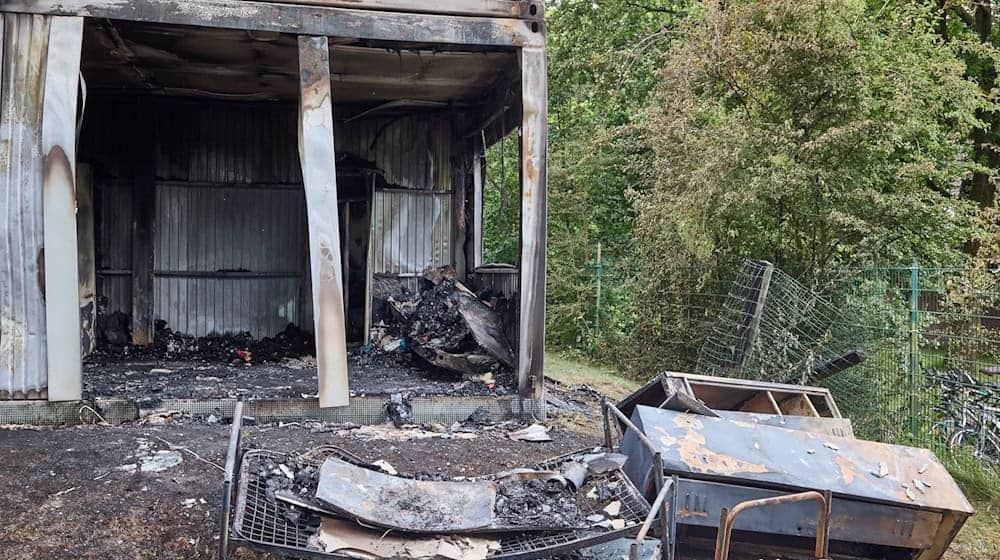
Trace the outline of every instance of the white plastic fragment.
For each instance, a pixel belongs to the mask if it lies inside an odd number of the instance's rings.
[[[390,475],[397,475],[398,472],[391,464],[384,460],[380,459],[372,463],[375,467],[376,466],[384,472]]]
[[[607,515],[614,517],[619,515],[621,510],[621,502],[616,500],[608,504],[603,510]]]
[[[549,429],[539,423],[535,423],[520,430],[512,431],[507,434],[510,439],[517,441],[540,442],[547,442],[553,440],[549,433]]]

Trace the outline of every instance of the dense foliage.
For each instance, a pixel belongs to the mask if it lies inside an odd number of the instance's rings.
[[[860,0],[798,0],[707,2],[561,0],[548,8],[551,142],[548,337],[558,346],[580,350],[629,368],[650,367],[677,359],[671,344],[698,336],[692,330],[706,318],[678,313],[685,293],[718,290],[741,258],[768,259],[798,278],[810,278],[836,267],[877,263],[965,264],[971,241],[985,239],[969,184],[995,175],[979,141],[995,109],[979,75],[992,71],[993,52],[965,28],[959,17],[944,18],[938,4],[884,3],[869,5]],[[601,308],[597,309],[597,243],[603,244]]]

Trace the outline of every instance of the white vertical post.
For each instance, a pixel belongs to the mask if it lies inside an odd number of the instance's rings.
[[[545,292],[547,217],[547,179],[547,100],[546,57],[544,47],[523,47],[521,52],[522,115],[521,164],[521,252],[520,275],[520,319],[518,341],[518,392],[523,396],[541,397],[544,376]]]
[[[45,303],[48,376],[48,400],[79,400],[82,394],[80,332],[80,311],[76,211],[75,154],[77,105],[83,25],[83,17],[52,17],[45,74],[42,125],[44,258]]]
[[[299,152],[306,198],[315,332],[320,407],[348,406],[349,402],[347,355],[338,216],[334,137],[328,42],[326,37],[299,36],[300,103],[299,108]]]
[[[473,269],[483,265],[483,201],[484,157],[482,145],[478,141],[481,136],[477,135],[474,151],[472,172],[473,176],[473,202],[472,206],[473,222]]]

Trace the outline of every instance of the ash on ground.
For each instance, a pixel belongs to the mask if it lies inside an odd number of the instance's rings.
[[[552,528],[560,529],[585,527],[587,523],[576,492],[562,485],[556,480],[512,480],[501,482],[498,487],[494,511],[498,525],[513,527]]]

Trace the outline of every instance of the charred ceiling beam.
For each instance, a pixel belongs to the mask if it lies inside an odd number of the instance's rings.
[[[112,21],[106,19],[97,28],[105,32],[101,38],[108,43],[110,55],[120,61],[132,71],[140,82],[148,89],[159,89],[155,81],[142,67],[135,53],[126,42],[117,29]]]
[[[186,2],[171,0],[135,0],[128,2],[117,0],[8,0],[0,7],[0,11],[55,15],[68,15],[206,27],[238,29],[324,36],[339,39],[401,43],[458,45],[498,47],[544,46],[544,22],[537,19],[515,19],[356,9],[236,0],[193,0]]]
[[[438,0],[431,2],[424,0],[262,0],[266,1],[280,1],[284,3],[384,11],[391,11],[454,15],[537,19],[543,17],[544,9],[544,2],[539,0]]]

